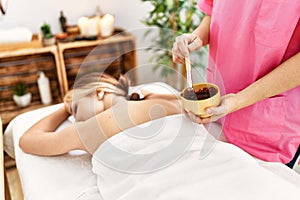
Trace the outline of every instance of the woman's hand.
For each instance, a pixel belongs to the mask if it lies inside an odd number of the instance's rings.
[[[212,114],[212,116],[207,118],[200,118],[202,117],[194,114],[195,113],[189,112],[187,113],[188,117],[194,122],[201,124],[203,124],[211,122],[216,121],[221,118],[228,114],[238,110],[239,104],[238,106],[238,101],[236,95],[237,94],[227,94],[221,98],[221,102],[219,106],[217,107],[211,107],[206,110],[207,114]]]
[[[63,100],[64,104],[64,107],[67,112],[72,115],[72,110],[73,94],[74,90],[72,90],[68,91],[65,95]]]
[[[197,50],[198,50],[202,47],[203,43],[201,39],[195,34],[184,34],[182,35],[177,37],[176,40],[173,45],[172,51],[173,57],[173,61],[176,63],[180,64],[184,64],[185,62],[185,58],[189,57],[190,52]]]
[[[72,101],[65,101],[64,103],[64,107],[67,112],[71,115],[72,115],[72,106],[71,108],[72,104]]]

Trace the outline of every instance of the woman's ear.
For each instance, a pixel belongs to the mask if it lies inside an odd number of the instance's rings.
[[[99,101],[103,100],[104,95],[104,91],[100,91],[99,93],[98,91],[97,98]]]

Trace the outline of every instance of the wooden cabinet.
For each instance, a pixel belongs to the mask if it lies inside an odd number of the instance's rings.
[[[121,73],[123,74],[127,72],[133,84],[137,84],[137,79],[136,70],[132,70],[136,67],[135,37],[125,32],[121,32],[106,39],[101,39],[93,41],[80,41],[64,43],[58,43],[55,45],[47,47],[18,49],[10,51],[0,51],[0,113],[4,127],[16,116],[24,112],[45,106],[41,102],[37,84],[38,72],[43,71],[50,78],[51,91],[53,99],[53,104],[62,102],[64,94],[71,88],[78,74],[82,74],[93,71],[103,72],[104,71],[116,76]],[[20,108],[16,106],[12,98],[12,89],[14,85],[21,81],[25,82],[28,86],[28,91],[32,92],[32,101],[29,107],[24,108]]]
[[[4,127],[17,115],[24,112],[44,106],[41,102],[37,84],[38,74],[39,71],[43,71],[49,78],[51,87],[51,91],[53,99],[53,103],[57,103],[62,102],[62,93],[63,87],[60,83],[62,82],[61,70],[59,66],[59,60],[56,46],[49,46],[51,47],[46,47],[16,50],[12,51],[4,51],[0,52],[0,113]],[[32,100],[30,106],[23,108],[18,108],[12,98],[13,94],[12,90],[15,85],[21,81],[26,83],[28,87],[27,90],[32,93]]]
[[[5,174],[4,163],[3,144],[3,139],[2,126],[1,115],[0,118],[0,199],[5,199],[5,183],[4,178]]]
[[[135,70],[136,64],[135,37],[129,34],[124,32],[119,33],[106,39],[99,40],[93,41],[80,41],[68,43],[58,43],[58,50],[59,54],[63,80],[64,92],[68,91],[73,85],[76,78],[76,76],[80,76],[86,73],[94,71],[99,72],[106,72],[116,77],[121,74],[127,73],[133,85],[137,84],[137,71]]]

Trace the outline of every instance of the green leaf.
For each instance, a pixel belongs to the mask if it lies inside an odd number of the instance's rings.
[[[149,12],[147,18],[142,22],[150,27],[158,27],[159,29],[157,37],[151,38],[152,44],[145,50],[153,52],[153,56],[148,60],[152,62],[157,62],[157,65],[155,65],[153,70],[158,70],[156,69],[162,68],[161,75],[166,77],[168,73],[172,73],[173,70],[172,65],[172,57],[171,50],[176,37],[184,33],[188,33],[196,29],[202,19],[205,15],[198,9],[197,4],[197,0],[156,0],[158,1],[150,0],[142,0],[142,2],[149,2],[154,7]],[[151,30],[145,32],[144,37],[149,37]]]
[[[22,96],[26,94],[27,88],[27,84],[26,86],[25,82],[20,82],[16,84],[13,88],[13,94],[17,95],[18,96]]]

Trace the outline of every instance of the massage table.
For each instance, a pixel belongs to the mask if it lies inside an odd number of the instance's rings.
[[[300,197],[300,175],[284,165],[280,163],[265,162],[254,158],[234,145],[219,141],[209,133],[221,131],[219,125],[212,123],[207,127],[193,123],[182,114],[166,117],[134,127],[114,136],[98,148],[95,154],[101,157],[92,156],[83,151],[75,150],[60,156],[43,157],[24,153],[19,147],[18,142],[24,132],[40,119],[64,105],[59,104],[21,114],[11,121],[4,134],[4,146],[7,153],[16,159],[16,165],[19,173],[25,200],[81,200],[106,199],[110,200],[119,199],[208,199],[212,200],[217,199],[273,199],[271,200],[293,197],[295,199]],[[167,147],[176,138],[180,138],[184,142],[188,136],[190,142],[182,153],[171,162],[164,165],[160,168],[131,172],[130,170],[116,169],[102,162],[101,154],[108,155],[115,150],[113,146],[135,154],[157,152],[163,147]],[[158,82],[130,88],[132,93],[142,88],[153,92],[170,93],[177,92],[166,84]],[[142,130],[143,134],[151,131],[161,125],[160,134],[149,140],[136,140],[130,134]],[[128,157],[116,156],[111,156],[121,163],[128,163]],[[68,118],[57,130],[61,129],[73,123],[72,118]],[[185,127],[180,134],[176,128],[180,124]],[[201,155],[201,149],[209,149],[205,154]],[[148,160],[141,167],[151,164]],[[170,158],[166,155],[160,161]],[[107,155],[102,158],[107,160]]]

